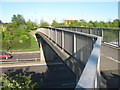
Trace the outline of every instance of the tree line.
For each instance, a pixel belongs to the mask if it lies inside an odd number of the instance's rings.
[[[65,22],[60,23],[55,20],[53,20],[52,24],[50,24],[47,22],[42,20],[40,23],[40,26],[51,26],[55,27],[66,26],[71,26],[75,27],[73,26],[84,27],[92,27],[105,28],[120,28],[120,20],[118,19],[114,19],[116,20],[106,22],[102,21],[92,21],[86,22],[85,20],[81,19],[80,20],[76,21],[78,20]]]
[[[47,21],[41,20],[39,24],[36,23],[31,21],[30,19],[27,21],[25,21],[24,17],[22,15],[18,14],[17,15],[13,15],[11,19],[11,22],[7,23],[3,23],[0,19],[0,28],[1,32],[0,33],[2,37],[0,37],[0,42],[2,42],[2,44],[0,44],[2,48],[8,51],[8,50],[13,49],[13,50],[15,49],[24,48],[22,49],[30,48],[32,43],[34,42],[32,41],[35,41],[33,36],[31,35],[30,34],[31,31],[36,29],[37,27],[44,26],[50,26],[54,27],[67,26],[73,26],[88,27],[92,27],[109,28],[120,28],[120,20],[118,19],[114,19],[116,20],[106,22],[102,21],[91,21],[87,22],[84,20],[83,19],[70,21],[66,22],[64,21],[60,23],[55,20],[54,19],[50,25]]]

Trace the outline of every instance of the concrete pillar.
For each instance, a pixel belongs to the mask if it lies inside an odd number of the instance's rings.
[[[45,62],[45,57],[42,44],[42,41],[41,38],[39,42],[40,46],[40,60],[41,62]]]

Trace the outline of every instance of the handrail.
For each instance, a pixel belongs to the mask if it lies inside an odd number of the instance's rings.
[[[94,29],[101,29],[108,30],[113,29],[111,30],[116,30],[120,31],[120,28],[105,28],[93,27],[83,27],[79,26],[81,27],[77,26],[62,26],[64,27],[60,26],[62,27],[55,27],[58,28],[81,28]]]
[[[91,54],[88,60],[88,62],[87,62],[83,72],[76,86],[76,88],[96,88],[99,86],[96,86],[100,84],[99,83],[97,80],[97,76],[100,75],[99,67],[100,57],[100,53],[101,41],[101,37],[99,37],[96,42],[93,49]]]
[[[84,33],[85,32],[80,32],[68,30],[59,28],[53,27],[38,27],[41,28],[53,29],[63,31],[73,33],[82,35],[95,38],[96,38],[100,37],[95,35]]]

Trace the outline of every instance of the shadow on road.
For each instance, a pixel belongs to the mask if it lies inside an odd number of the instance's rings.
[[[35,66],[19,67],[3,68],[2,71],[2,73],[5,73],[9,75],[9,76],[14,78],[16,74],[21,73],[22,73],[22,74],[26,72],[28,75],[32,74],[32,76],[31,80],[34,82],[38,83],[39,87],[38,85],[38,88],[74,88],[76,84],[75,81],[76,83],[76,79],[75,77],[68,68],[69,67],[67,67],[63,64],[59,64],[61,65],[49,65]]]
[[[120,88],[120,77],[119,73],[114,73],[116,72],[120,72],[118,70],[116,71],[102,71],[101,73],[102,77],[106,80],[106,87],[109,88]]]

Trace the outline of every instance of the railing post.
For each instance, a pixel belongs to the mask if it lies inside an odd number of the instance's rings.
[[[92,34],[92,30],[93,29],[89,28],[89,34]]]
[[[62,38],[61,36],[62,40],[62,49],[64,49],[64,31],[62,31]]]
[[[74,41],[73,49],[74,51],[73,52],[76,57],[75,52],[76,54],[76,34],[74,32],[74,38],[73,43]]]
[[[57,44],[57,30],[55,30],[55,41]]]
[[[104,35],[103,30],[102,28],[102,33],[101,37],[103,38]]]
[[[50,33],[51,29],[49,29],[48,33],[49,31],[49,35],[48,35],[50,39]]]
[[[75,30],[76,32],[77,30],[77,26]]]
[[[118,45],[120,48],[120,30],[118,30]]]

